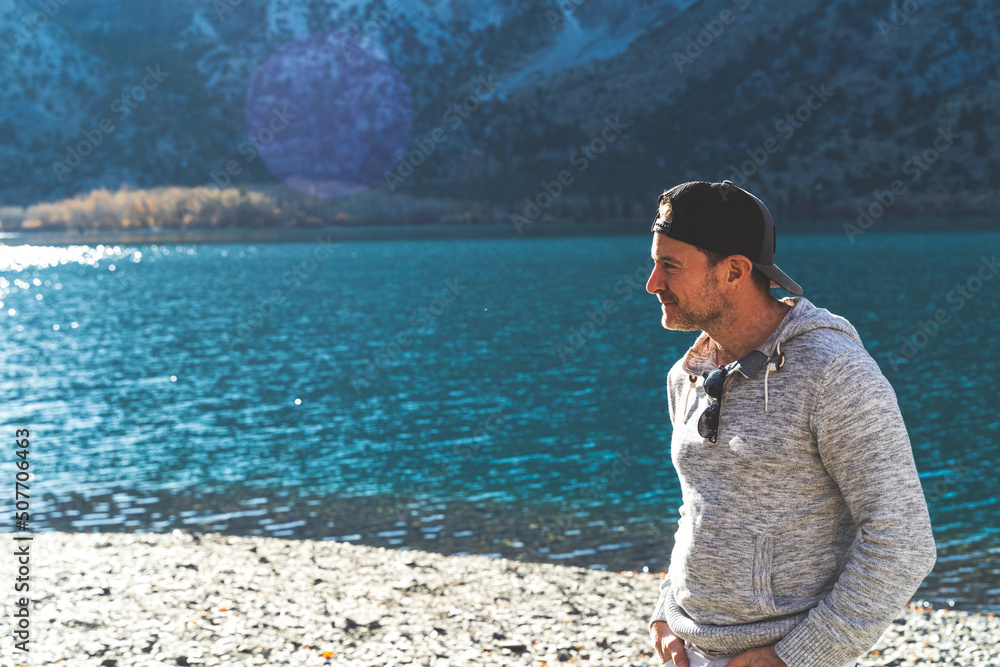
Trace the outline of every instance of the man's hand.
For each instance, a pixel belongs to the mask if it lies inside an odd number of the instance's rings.
[[[676,667],[688,667],[688,660],[682,639],[676,636],[671,630],[667,622],[663,621],[657,621],[652,624],[649,631],[656,651],[663,664],[672,659]]]
[[[773,646],[767,647],[751,649],[734,657],[727,663],[727,667],[788,667],[778,656]]]

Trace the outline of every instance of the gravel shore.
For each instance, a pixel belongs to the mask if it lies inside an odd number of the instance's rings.
[[[579,665],[659,665],[645,629],[663,575],[608,572],[548,564],[367,547],[345,543],[211,535],[37,533],[31,544],[31,653],[15,652],[10,630],[11,608],[5,601],[0,650],[3,665],[94,667],[198,665],[424,665],[445,666],[574,664]],[[912,606],[899,616],[860,665],[1000,665],[1000,617]],[[13,559],[8,557],[0,565],[5,582],[14,581]]]

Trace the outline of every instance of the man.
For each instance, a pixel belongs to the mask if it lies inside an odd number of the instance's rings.
[[[728,182],[687,182],[664,193],[652,229],[654,266],[646,288],[660,300],[664,329],[703,332],[670,371],[666,382],[672,431],[671,456],[684,496],[670,564],[648,629],[661,661],[681,667],[848,667],[869,650],[910,599],[935,563],[936,550],[925,500],[894,391],[848,321],[808,302],[799,286],[772,263],[776,237],[770,213],[759,199]],[[772,283],[797,296],[778,300],[769,293]]]

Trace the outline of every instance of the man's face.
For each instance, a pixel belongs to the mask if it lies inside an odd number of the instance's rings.
[[[693,245],[673,239],[659,233],[654,233],[651,254],[655,264],[646,286],[648,292],[655,295],[661,303],[662,325],[666,329],[682,331],[704,330],[720,319],[725,311],[726,303],[718,288],[716,272],[710,268],[707,256]]]

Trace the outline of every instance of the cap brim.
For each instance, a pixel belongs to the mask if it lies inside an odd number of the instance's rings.
[[[754,263],[754,267],[758,269],[770,278],[779,287],[796,296],[801,296],[804,290],[793,280],[775,265],[766,265]]]

